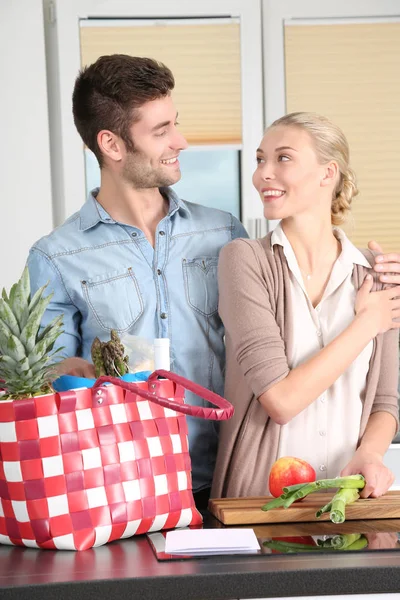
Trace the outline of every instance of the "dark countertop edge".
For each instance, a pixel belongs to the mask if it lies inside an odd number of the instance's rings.
[[[393,593],[400,592],[400,566],[374,566],[368,565],[346,568],[329,567],[304,569],[304,564],[302,570],[263,570],[234,573],[198,573],[189,575],[131,578],[109,580],[81,581],[2,587],[0,593],[2,600],[42,600],[49,598],[60,600],[98,600],[104,598],[108,600],[119,600],[125,596],[133,600],[153,600],[159,598],[163,600],[231,600],[235,598],[269,598],[287,596],[303,596],[349,594]]]

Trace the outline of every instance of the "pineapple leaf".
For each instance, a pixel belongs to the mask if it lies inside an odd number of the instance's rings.
[[[21,371],[21,375],[24,379],[25,380],[31,380],[34,375],[32,371],[29,369],[22,372]]]
[[[58,327],[63,325],[63,315],[58,315],[60,316],[55,317],[45,328],[40,331],[37,338],[37,342],[41,341],[51,330],[54,327]]]
[[[27,323],[29,316],[29,309],[27,304],[23,309],[22,313],[20,317],[19,322],[20,329],[22,332]]]
[[[18,322],[11,308],[7,302],[2,298],[0,300],[0,318],[7,326],[11,331],[14,335],[18,336],[20,335],[20,331],[19,327]]]
[[[53,294],[50,294],[44,298],[40,298],[35,307],[29,316],[28,320],[21,334],[21,341],[25,346],[28,353],[29,353],[34,349],[36,342],[37,336],[44,313],[51,299]]]
[[[48,348],[47,349],[47,353],[49,353],[53,350],[55,341],[56,341],[60,334],[64,333],[64,329],[63,331],[60,327],[56,329],[51,336],[53,339],[49,344]]]
[[[7,354],[7,348],[8,340],[11,335],[13,335],[12,332],[6,324],[0,319],[0,351],[2,355]]]
[[[48,281],[46,284],[41,287],[37,290],[32,298],[29,303],[29,312],[31,313],[34,309],[38,301],[42,298],[44,290],[45,290],[48,285]]]
[[[9,304],[18,322],[20,331],[22,331],[21,323],[29,302],[30,288],[30,283],[28,267],[25,267],[21,277],[17,283],[12,286],[10,294]]]
[[[31,370],[33,375],[35,375],[44,370],[46,366],[49,361],[49,357],[46,356],[40,360],[30,367]]]
[[[36,362],[40,360],[46,355],[48,355],[49,350],[51,350],[53,345],[55,341],[58,337],[60,333],[59,329],[57,328],[49,333],[46,337],[36,344],[32,350],[29,354],[29,360],[30,366],[33,366]]]
[[[49,358],[50,357],[56,356],[55,355],[60,353],[61,351],[65,349],[65,346],[60,346],[62,347],[59,347],[55,350],[50,353],[52,354],[49,354]],[[58,363],[53,363],[56,364]]]
[[[5,364],[10,366],[13,370],[14,369],[17,367],[18,363],[17,361],[9,356],[5,355],[1,355],[3,356],[0,356],[0,367],[1,369],[1,364]]]
[[[4,361],[2,356],[0,363],[0,378],[6,381],[8,380],[8,376],[7,378],[6,375],[11,375],[15,373],[14,369],[12,367],[10,368],[8,367],[6,362]],[[2,385],[3,387],[3,382]]]
[[[10,289],[9,296],[9,302],[10,308],[13,304],[13,302],[17,286],[17,283],[14,283]]]
[[[12,358],[17,361],[21,361],[26,357],[25,348],[19,339],[19,338],[13,335],[8,338],[6,355],[10,356]]]
[[[7,385],[8,387],[10,381],[12,382],[14,377],[14,373],[8,369],[4,369],[0,368],[0,375],[3,380],[5,383],[2,382],[2,388],[7,388]],[[22,382],[18,379],[20,383]]]
[[[37,343],[35,347],[29,357],[31,365],[32,367],[39,360],[46,355],[50,356],[54,346],[56,340],[63,331],[58,329],[57,329],[50,333],[51,336]]]
[[[24,357],[16,366],[15,370],[19,375],[23,375],[24,373],[25,372],[30,369],[29,361],[27,357]]]
[[[52,392],[51,382],[55,374],[54,357],[60,349],[54,351],[55,341],[62,331],[63,319],[61,315],[52,320],[49,324],[41,329],[41,321],[53,294],[43,295],[47,284],[39,289],[31,299],[30,292],[29,271],[25,269],[18,283],[13,285],[8,296],[4,289],[0,301],[0,378],[6,382],[2,385],[6,390],[5,399],[17,400],[26,397],[31,397]]]
[[[6,288],[3,288],[2,293],[2,297],[5,302],[9,303],[9,299],[7,295],[7,293],[5,289]]]
[[[0,331],[6,336],[13,335],[13,331],[12,330],[4,320],[0,318]]]
[[[43,394],[49,393],[51,389],[48,381],[41,381],[39,386],[35,387],[30,381],[22,385],[19,380],[15,380],[5,386],[6,390],[6,395],[4,399],[10,398],[17,399],[36,396]]]

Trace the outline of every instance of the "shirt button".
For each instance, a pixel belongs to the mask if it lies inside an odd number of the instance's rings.
[[[162,274],[162,271],[159,269],[157,269],[157,274],[160,275]]]
[[[318,337],[321,337],[322,333],[320,330],[317,330],[316,333]]]
[[[160,231],[159,234],[159,235],[164,236],[165,234],[165,232],[164,231]]]
[[[326,431],[322,430],[320,432],[319,430],[319,435],[323,437],[326,436]]]
[[[316,308],[316,311],[319,312],[321,311],[321,308],[319,304]]]
[[[163,312],[160,314],[161,319],[166,319],[167,317],[167,313]]]
[[[131,235],[132,237],[136,237],[137,236],[137,232],[133,232]]]
[[[326,471],[326,465],[323,464],[319,466],[319,470],[322,471]]]
[[[323,395],[319,397],[321,398],[320,399],[321,403],[324,403],[325,401],[325,395]]]

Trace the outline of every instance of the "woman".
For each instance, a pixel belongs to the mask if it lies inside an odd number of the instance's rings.
[[[268,128],[257,152],[257,167],[252,180],[264,205],[266,219],[282,219],[276,229],[261,240],[235,240],[221,250],[219,266],[220,314],[225,326],[227,359],[225,396],[235,407],[235,417],[222,425],[212,493],[213,497],[263,495],[268,494],[268,475],[273,462],[281,456],[297,456],[313,464],[319,479],[362,472],[368,481],[362,497],[383,495],[393,482],[393,475],[381,461],[398,427],[397,385],[398,375],[398,339],[400,308],[400,285],[384,290],[373,272],[374,256],[370,250],[358,251],[336,225],[342,222],[357,191],[354,174],[349,165],[348,144],[341,130],[325,118],[309,113],[292,113],[276,121]]]

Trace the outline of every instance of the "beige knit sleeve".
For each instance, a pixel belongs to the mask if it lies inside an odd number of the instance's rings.
[[[234,357],[228,356],[228,360],[234,359],[242,372],[254,394],[257,398],[271,387],[287,376],[289,372],[284,343],[271,306],[270,297],[273,291],[267,283],[259,257],[254,248],[254,242],[243,239],[237,239],[225,246],[221,251],[218,265],[219,301],[219,312],[226,329],[227,342]]]
[[[398,430],[399,426],[398,388],[399,368],[399,330],[394,329],[386,332],[383,336],[383,340],[379,378],[375,397],[371,411],[371,414],[382,411],[391,413],[396,420]]]

